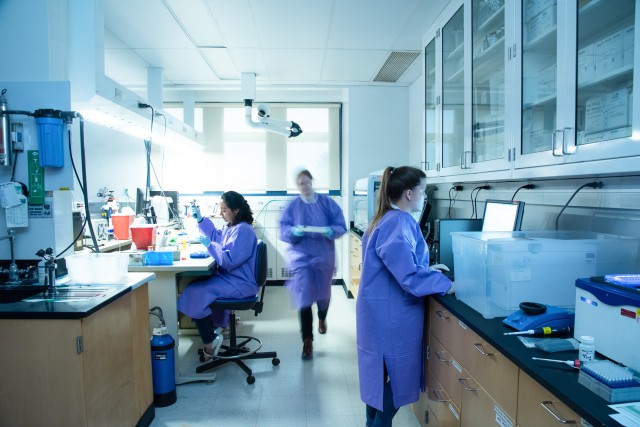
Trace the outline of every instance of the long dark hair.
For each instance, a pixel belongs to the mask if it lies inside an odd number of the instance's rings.
[[[404,191],[413,189],[419,185],[422,179],[426,179],[426,174],[420,169],[409,166],[402,166],[397,168],[387,167],[382,176],[379,192],[377,198],[377,206],[375,215],[374,215],[368,228],[369,234],[373,231],[379,221],[388,211],[392,209],[391,204],[398,201]]]
[[[247,222],[248,224],[252,224],[254,220],[252,211],[248,203],[244,197],[240,194],[234,191],[228,191],[223,193],[221,197],[222,201],[224,201],[228,208],[234,211],[238,209],[238,213],[235,217],[233,222],[228,225],[234,226],[241,222]]]

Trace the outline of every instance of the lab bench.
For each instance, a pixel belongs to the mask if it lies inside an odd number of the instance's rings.
[[[621,426],[608,415],[616,412],[607,406],[609,403],[579,383],[577,370],[563,364],[533,361],[531,357],[539,357],[564,360],[578,359],[577,351],[547,353],[540,350],[527,348],[514,336],[505,336],[511,329],[502,323],[502,318],[486,319],[477,312],[451,295],[429,297],[429,313],[425,320],[425,336],[429,344],[425,372],[427,380],[427,393],[423,393],[419,402],[413,406],[416,414],[423,425],[476,425],[482,419],[501,419],[506,425],[531,426],[564,424],[573,421],[580,426],[580,417],[593,426]]]
[[[93,286],[105,289],[102,296],[65,302],[52,300],[39,295],[17,302],[0,305],[0,340],[4,349],[0,354],[0,396],[0,425],[22,426],[45,425],[85,426],[100,425],[149,425],[154,417],[148,308],[148,283],[156,276],[146,273],[129,274],[118,284]]]

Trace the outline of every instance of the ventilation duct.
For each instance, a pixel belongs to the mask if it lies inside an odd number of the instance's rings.
[[[389,56],[373,80],[375,82],[397,82],[407,69],[419,55],[421,51],[393,51]]]

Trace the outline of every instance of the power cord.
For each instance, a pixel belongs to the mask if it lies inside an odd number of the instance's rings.
[[[478,213],[477,208],[477,198],[480,191],[484,189],[487,190],[491,188],[489,185],[482,185],[484,186],[479,186],[474,188],[471,192],[471,196],[472,212],[471,219],[477,218]],[[476,194],[474,199],[473,192],[477,190]]]
[[[514,200],[517,193],[522,189],[528,189],[530,190],[535,188],[537,187],[533,184],[525,184],[527,185],[520,186],[514,193],[511,199],[512,202]]]
[[[453,185],[449,190],[449,206],[447,216],[446,218],[451,218],[451,210],[454,204],[455,204],[455,200],[458,194],[458,192],[463,190],[463,186],[461,185]],[[451,192],[453,191],[451,190],[455,190],[456,193],[452,196]]]
[[[603,181],[595,181],[583,185],[578,188],[572,195],[560,211],[556,218],[555,223],[555,230],[559,230],[559,219],[562,214],[569,204],[579,191],[586,187],[589,187],[593,189],[598,189],[603,188]]]

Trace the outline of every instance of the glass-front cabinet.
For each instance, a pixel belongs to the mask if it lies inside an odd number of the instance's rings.
[[[514,177],[527,176],[518,169],[563,164],[560,174],[586,174],[616,172],[628,167],[612,160],[640,155],[638,108],[638,100],[633,97],[635,58],[634,49],[637,35],[635,29],[638,11],[636,0],[576,0],[568,1],[546,0],[524,0],[520,12],[522,54],[518,65],[521,78],[521,119],[519,155],[514,162]],[[608,164],[601,164],[597,170],[577,163],[609,159]]]
[[[634,86],[640,84],[639,73],[633,73],[640,63],[633,47],[640,42],[635,26],[640,20],[639,0],[453,0],[437,21],[431,37],[423,40],[425,59],[425,168],[430,176],[490,179],[527,178],[542,176],[584,175],[599,173],[629,172],[640,159],[640,96],[634,96]],[[580,163],[598,161],[598,169]],[[470,174],[482,174],[471,178],[463,177]]]

